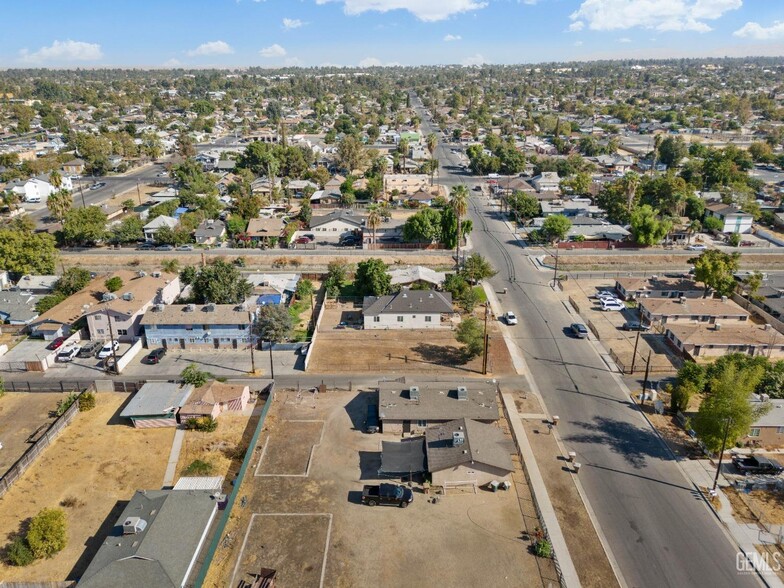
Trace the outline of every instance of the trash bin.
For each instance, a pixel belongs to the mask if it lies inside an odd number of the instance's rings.
[[[503,481],[500,485],[501,489],[505,490],[505,491],[510,489],[511,485],[509,481]]]
[[[570,462],[574,462],[576,458],[576,452],[572,451],[568,452],[568,461]]]
[[[574,463],[573,466],[573,470],[575,474],[579,473],[579,471],[581,467],[582,464],[580,463]]]
[[[494,480],[490,482],[489,481],[488,488],[493,492],[497,492],[499,486],[499,482]]]

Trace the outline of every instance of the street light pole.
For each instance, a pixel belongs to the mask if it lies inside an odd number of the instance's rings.
[[[715,493],[717,487],[719,474],[720,474],[723,458],[724,453],[726,446],[727,438],[728,440],[729,429],[732,419],[728,417],[726,420],[725,432],[724,435],[720,454],[716,472],[711,493]]]

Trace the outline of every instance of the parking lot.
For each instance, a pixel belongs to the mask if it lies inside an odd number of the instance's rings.
[[[278,391],[254,455],[260,459],[251,465],[270,474],[246,477],[226,533],[229,538],[217,552],[204,586],[235,586],[263,566],[278,570],[276,584],[282,587],[317,586],[421,586],[435,579],[444,586],[544,586],[558,583],[554,575],[542,580],[537,562],[520,536],[526,528],[516,489],[505,492],[450,492],[435,504],[414,483],[414,503],[407,509],[380,507],[372,509],[361,504],[362,485],[378,483],[381,440],[399,440],[399,435],[362,434],[369,393],[329,391],[315,396],[310,391]],[[311,447],[313,452],[307,477],[302,475]]]

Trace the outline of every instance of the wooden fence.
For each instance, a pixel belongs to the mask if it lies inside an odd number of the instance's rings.
[[[75,417],[79,410],[79,402],[77,398],[67,410],[59,417],[54,421],[41,438],[36,441],[11,467],[0,479],[0,497],[2,497],[15,482],[23,475],[26,470],[36,459],[59,435],[62,431]]]

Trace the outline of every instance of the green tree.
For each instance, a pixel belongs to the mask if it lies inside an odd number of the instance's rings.
[[[350,174],[355,170],[363,171],[367,165],[368,161],[367,151],[358,138],[353,135],[347,135],[339,141],[337,152],[337,162],[339,166]]]
[[[27,542],[33,554],[37,559],[53,557],[57,553],[64,549],[67,544],[67,532],[65,511],[58,509],[46,508],[39,512],[31,521],[26,536]]]
[[[293,320],[287,308],[281,305],[265,305],[258,308],[258,315],[255,326],[256,333],[262,341],[274,343],[278,343],[289,339],[293,328]]]
[[[461,275],[470,283],[475,283],[489,278],[493,276],[497,273],[490,263],[478,253],[472,253],[466,260],[462,270]]]
[[[716,231],[722,231],[724,227],[723,221],[717,217],[711,216],[707,216],[704,220],[702,224],[704,229],[709,232]]]
[[[465,345],[464,352],[468,360],[481,354],[484,349],[484,334],[482,325],[475,317],[471,316],[461,321],[456,330],[456,337],[457,341]]]
[[[376,258],[371,258],[357,263],[357,270],[355,274],[354,286],[358,295],[363,296],[371,295],[374,296],[381,296],[389,293],[391,289],[391,279],[387,272],[386,266],[382,259]]]
[[[644,246],[649,246],[657,244],[669,233],[672,227],[671,221],[659,218],[659,211],[646,204],[639,207],[632,211],[631,218],[631,233],[637,243]]]
[[[701,404],[698,412],[693,421],[693,426],[699,437],[710,451],[715,452],[720,450],[725,433],[728,432],[727,442],[730,447],[747,434],[753,422],[765,413],[770,407],[765,405],[754,409],[750,402],[750,395],[762,378],[764,369],[758,365],[739,369],[733,363],[728,363],[710,380],[710,392]]]
[[[237,267],[232,264],[222,260],[217,260],[200,269],[193,280],[192,287],[194,299],[197,303],[232,304],[240,304],[251,294],[253,287],[242,275]]]
[[[449,205],[456,217],[457,223],[456,253],[458,268],[460,264],[460,243],[462,239],[462,220],[468,211],[468,192],[466,186],[461,184],[452,188],[450,192],[450,201]]]
[[[701,198],[693,194],[686,196],[685,205],[685,216],[692,220],[702,220],[705,212],[705,201]]]
[[[688,154],[688,149],[681,137],[667,137],[662,140],[658,150],[659,155],[658,160],[669,167],[677,166],[683,158]]]
[[[565,239],[572,224],[570,220],[566,216],[559,214],[555,214],[545,218],[541,228],[541,232],[546,239],[550,242],[561,241]]]
[[[300,209],[299,218],[305,225],[309,225],[312,217],[312,208],[309,201],[305,200]]]
[[[736,287],[734,275],[738,270],[740,258],[740,253],[726,253],[716,249],[709,249],[696,258],[688,260],[695,267],[695,279],[705,285],[705,294],[712,288],[720,296],[730,296]]]
[[[592,180],[590,175],[585,172],[578,172],[578,173],[568,178],[561,181],[560,184],[561,189],[567,193],[577,195],[582,195],[589,194]]]
[[[144,238],[143,228],[144,224],[138,216],[132,215],[125,218],[118,224],[112,227],[110,233],[110,240],[116,243],[132,243],[140,241]]]
[[[403,226],[403,237],[406,242],[429,243],[438,242],[441,238],[441,213],[437,210],[430,208],[426,208],[419,211],[407,219]]]
[[[54,283],[53,290],[66,296],[72,295],[86,287],[92,278],[90,272],[86,269],[79,267],[72,267],[65,270],[61,277]]]
[[[382,221],[382,217],[380,213],[378,205],[373,204],[368,207],[368,214],[366,220],[366,227],[372,231],[372,243],[375,244],[376,242],[376,232]]]
[[[327,272],[327,276],[324,282],[327,296],[332,297],[337,297],[343,285],[347,278],[351,266],[344,258],[339,258],[333,260],[328,263]]]
[[[191,363],[182,370],[180,377],[183,383],[191,385],[197,388],[204,386],[210,377],[210,374],[199,369],[199,367],[195,364]]]
[[[9,563],[14,566],[23,567],[32,564],[36,558],[29,546],[25,537],[17,534],[6,549],[7,558]]]
[[[50,195],[47,200],[47,208],[51,216],[61,223],[66,214],[73,207],[73,199],[71,193],[66,190],[59,190]]]
[[[16,230],[12,228],[2,228],[0,232],[0,267],[18,276],[26,274],[54,274],[57,256],[56,243],[54,237],[45,233],[34,233],[30,231]]]
[[[314,285],[309,279],[301,278],[297,283],[295,295],[300,300],[304,300],[311,296],[314,292]]]
[[[535,196],[520,191],[516,191],[506,198],[507,202],[510,209],[515,215],[527,220],[534,218],[540,214],[541,210],[539,202]]]
[[[81,245],[94,244],[103,240],[107,234],[106,226],[107,220],[106,214],[98,207],[91,206],[86,208],[74,209],[67,212],[64,218],[62,233],[65,242],[72,245]]]
[[[119,276],[115,276],[108,279],[104,282],[104,285],[108,291],[112,293],[120,290],[123,286],[123,280]]]

